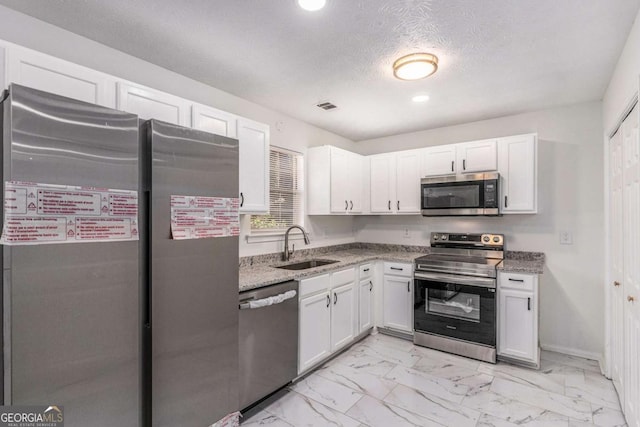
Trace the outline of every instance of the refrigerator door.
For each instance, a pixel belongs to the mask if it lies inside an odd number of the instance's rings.
[[[150,165],[150,271],[152,351],[152,412],[153,426],[209,426],[238,408],[238,237],[223,237],[188,240],[172,240],[170,230],[170,200],[172,195],[189,196],[214,196],[234,198],[238,197],[238,141],[228,138],[152,120],[146,126]]]
[[[16,405],[63,405],[66,427],[102,426],[140,426],[140,317],[138,241],[98,243],[48,244],[32,246],[3,246],[3,319],[4,403]],[[91,186],[138,191],[138,125],[137,116],[19,86],[12,85],[9,96],[3,103],[3,181],[13,180],[79,186]]]

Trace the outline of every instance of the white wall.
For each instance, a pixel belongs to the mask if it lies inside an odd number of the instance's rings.
[[[602,244],[603,240],[602,121],[600,102],[592,102],[431,130],[360,142],[356,144],[359,153],[370,154],[524,133],[537,132],[539,137],[539,213],[535,215],[509,215],[493,218],[425,218],[418,216],[363,217],[356,219],[357,239],[361,241],[407,244],[428,244],[430,231],[490,232],[505,233],[507,250],[541,251],[547,255],[546,269],[540,280],[541,301],[540,310],[540,340],[544,346],[599,358],[603,351],[603,321],[602,286],[604,270]],[[559,232],[565,230],[573,233],[573,245],[559,245]],[[410,238],[403,238],[404,227],[410,229]]]
[[[4,7],[0,5],[0,39],[42,52],[56,57],[207,105],[261,122],[269,124],[271,128],[271,144],[305,153],[308,146],[329,144],[353,150],[353,142],[349,140],[288,116],[188,78],[168,70],[70,32]],[[308,216],[305,220],[305,226],[312,231],[312,246],[318,246],[353,241],[352,220],[347,217],[319,219]],[[283,247],[282,240],[248,244],[245,238],[249,229],[248,215],[242,221],[240,247],[240,256],[280,251]],[[281,130],[276,129],[277,122]],[[295,246],[304,246],[300,242]]]

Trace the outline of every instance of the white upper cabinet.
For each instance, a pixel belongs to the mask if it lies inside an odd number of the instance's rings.
[[[159,91],[154,90],[146,87],[123,82],[118,82],[117,99],[117,109],[136,114],[142,119],[154,119],[182,126],[190,126],[189,116],[191,104],[188,100]]]
[[[206,131],[215,134],[232,138],[236,138],[237,132],[237,117],[238,116],[200,104],[194,104],[192,107],[191,122],[192,120],[191,126],[195,129]]]
[[[116,107],[115,84],[115,79],[105,74],[62,60],[26,49],[12,47],[7,49],[6,64],[7,75],[6,84],[15,83],[48,92],[82,101],[112,108]]]
[[[498,138],[498,170],[501,177],[500,188],[501,198],[500,202],[501,212],[505,214],[510,213],[537,213],[537,143],[535,134]]]
[[[456,144],[457,172],[462,174],[497,170],[497,139],[489,139],[487,140],[477,141],[459,144]]]
[[[365,160],[363,156],[335,147],[327,145],[323,146],[310,148],[307,152],[307,209],[309,215],[348,214],[357,214],[362,213],[364,208],[365,168]]]
[[[441,146],[436,146],[423,149],[422,152],[421,177],[427,177],[443,175],[450,175],[456,173],[456,145],[445,145]]]
[[[269,209],[269,161],[270,139],[270,129],[268,125],[242,118],[237,119],[237,137],[239,141],[239,175],[240,213],[267,213]]]
[[[419,198],[420,190],[420,157],[422,150],[409,150],[400,152],[370,156],[370,208],[372,213],[420,213],[420,202]]]

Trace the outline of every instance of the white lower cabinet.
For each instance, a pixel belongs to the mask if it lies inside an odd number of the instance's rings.
[[[351,267],[346,269],[301,280],[299,287],[300,300],[299,307],[299,355],[298,372],[300,373],[316,365],[331,354],[353,341],[358,323],[356,291],[356,267]]]
[[[412,264],[386,263],[385,261],[384,266],[383,289],[383,326],[389,328],[405,332],[413,332],[413,327],[412,320],[413,308],[412,300],[413,296]]]
[[[538,279],[537,275],[517,273],[500,272],[498,278],[498,357],[529,364],[539,366],[538,325]]]

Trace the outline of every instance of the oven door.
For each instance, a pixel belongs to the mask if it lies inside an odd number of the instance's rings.
[[[495,347],[496,343],[496,280],[492,278],[469,277],[450,274],[422,272],[415,272],[414,305],[414,326],[416,331],[430,333]]]

